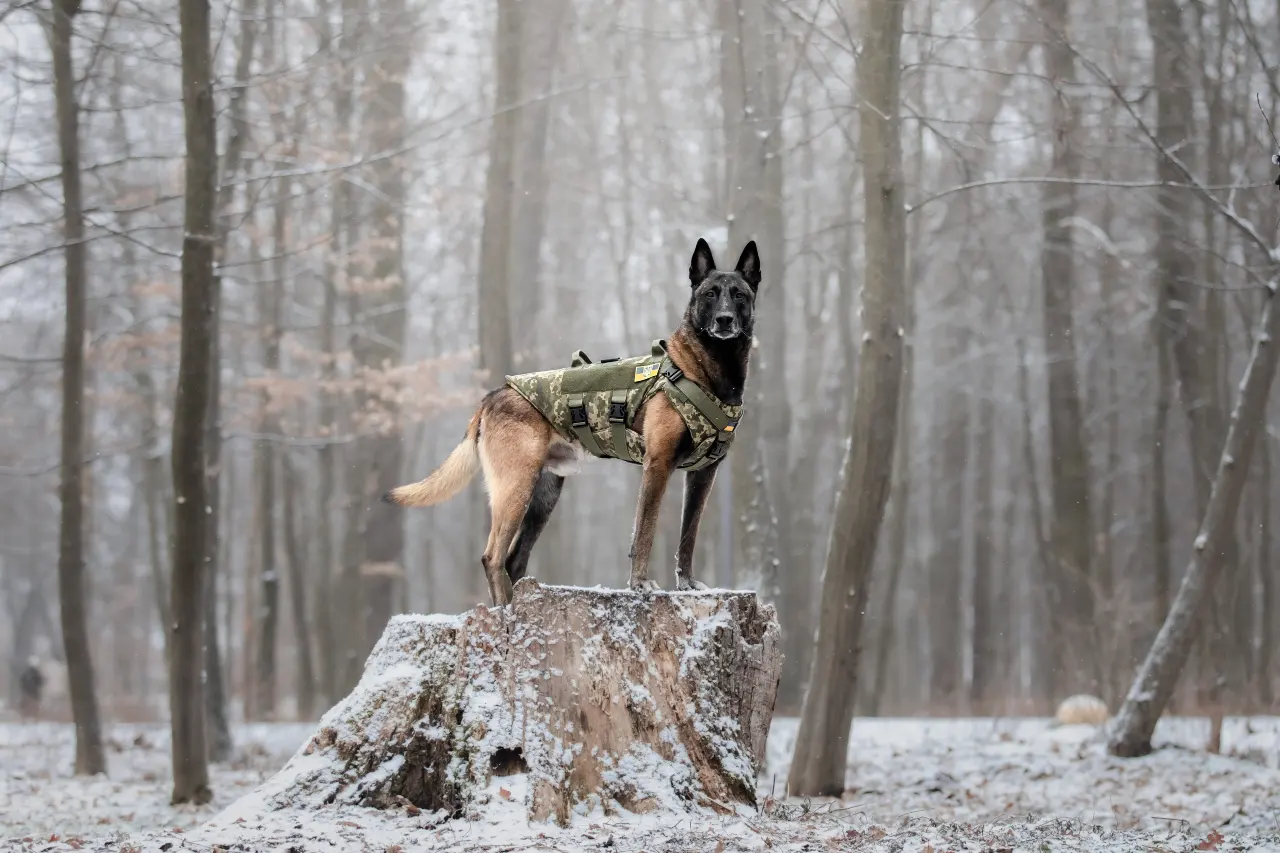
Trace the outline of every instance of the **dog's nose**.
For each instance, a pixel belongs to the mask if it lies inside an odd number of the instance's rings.
[[[732,326],[735,318],[731,315],[718,315],[715,319],[718,330],[729,330]]]

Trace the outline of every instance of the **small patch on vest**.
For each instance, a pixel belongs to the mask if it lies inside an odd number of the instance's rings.
[[[735,425],[730,424],[730,425],[725,426],[723,431],[726,432],[733,432],[735,428]]]
[[[658,374],[660,365],[656,363],[650,363],[641,365],[635,367],[634,374],[634,382],[641,382],[651,378]]]

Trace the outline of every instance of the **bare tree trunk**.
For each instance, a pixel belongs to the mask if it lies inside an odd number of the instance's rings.
[[[218,622],[218,579],[223,549],[218,532],[221,526],[222,425],[221,420],[221,314],[222,290],[220,277],[214,276],[209,325],[211,345],[209,402],[205,419],[208,516],[205,521],[210,532],[205,541],[206,580],[205,593],[205,702],[207,751],[210,762],[223,762],[230,759],[234,746],[228,715],[228,706]],[[230,98],[229,115],[229,133],[221,171],[224,180],[229,181],[238,174],[248,128],[244,118],[246,107],[245,92],[253,58],[256,32],[257,0],[245,0],[241,9],[240,30],[235,82]],[[225,254],[230,224],[227,218],[234,191],[226,186],[219,188],[217,198],[219,220],[216,224],[218,239],[215,249],[215,264],[220,264]]]
[[[537,354],[539,324],[535,320],[545,299],[541,278],[541,247],[545,230],[548,185],[546,159],[552,100],[551,91],[565,16],[569,6],[568,0],[546,0],[536,5],[536,12],[521,0],[518,60],[519,64],[517,101],[520,105],[514,112],[511,208],[506,212],[510,219],[510,240],[507,274],[512,324],[511,331],[513,358],[526,367]]]
[[[478,324],[480,368],[489,372],[488,383],[495,385],[514,369],[513,347],[511,336],[510,287],[508,275],[512,243],[511,213],[513,202],[514,161],[518,122],[515,110],[519,97],[520,42],[522,5],[520,0],[497,0],[497,20],[494,45],[496,91],[489,147],[478,280]]]
[[[1119,388],[1119,360],[1110,308],[1121,294],[1120,262],[1112,250],[1100,260],[1099,280],[1101,296],[1108,315],[1102,319],[1105,381],[1106,458],[1101,478],[1101,495],[1097,521],[1100,546],[1096,557],[1093,588],[1100,604],[1095,613],[1095,635],[1106,645],[1099,648],[1101,687],[1099,695],[1113,708],[1123,688],[1123,682],[1132,670],[1134,614],[1128,611],[1130,595],[1117,599],[1118,584],[1115,569],[1115,548],[1116,489],[1123,463],[1121,451],[1121,400]],[[1104,204],[1100,227],[1104,233],[1111,234],[1115,224],[1114,206],[1109,195]]]
[[[1134,757],[1150,753],[1153,729],[1167,704],[1196,639],[1196,628],[1225,562],[1227,540],[1232,536],[1240,496],[1247,478],[1250,459],[1258,432],[1264,430],[1266,405],[1277,364],[1278,349],[1275,342],[1280,333],[1280,313],[1274,310],[1275,295],[1268,294],[1250,360],[1245,372],[1207,504],[1190,559],[1173,605],[1125,700],[1109,737],[1108,750],[1113,756]]]
[[[965,479],[969,456],[969,401],[959,371],[969,348],[968,334],[963,325],[961,297],[969,288],[952,287],[950,297],[942,300],[942,316],[946,318],[938,335],[939,368],[947,378],[937,393],[941,398],[933,447],[937,463],[931,493],[932,550],[928,566],[928,588],[923,593],[927,604],[930,659],[929,699],[933,707],[955,711],[962,698],[964,642],[962,600],[961,594],[964,565]]]
[[[203,669],[205,537],[210,534],[206,521],[208,512],[205,417],[210,401],[210,378],[213,347],[211,320],[215,287],[214,268],[217,149],[210,42],[209,6],[207,0],[180,0],[183,93],[186,146],[186,186],[182,264],[182,331],[172,442],[175,509],[170,636],[170,710],[174,785],[171,802],[204,804],[211,799],[206,755]]]
[[[1034,447],[1027,363],[1023,341],[1019,338],[1017,342],[1018,355],[1017,378],[1020,407],[1022,440],[1021,445],[1023,467],[1025,471],[1028,501],[1036,549],[1038,576],[1028,586],[1037,592],[1051,583],[1053,573],[1051,547],[1041,500],[1041,491]],[[1051,643],[1048,635],[1051,629],[1046,623],[1050,605],[1045,594],[1036,594],[1024,602],[1024,607],[1032,612],[1031,654],[1034,661],[1032,691],[1036,699],[1050,703],[1053,699],[1053,686],[1049,660]]]
[[[61,465],[60,497],[61,507],[58,571],[62,635],[76,736],[75,772],[86,776],[107,772],[86,615],[84,541],[84,410],[86,307],[86,258],[79,136],[79,108],[76,98],[72,48],[72,19],[80,10],[79,0],[54,0],[52,45],[57,126],[63,195],[65,256],[65,331],[63,351]]]
[[[308,585],[307,568],[311,563],[311,549],[301,540],[297,516],[298,492],[298,477],[288,453],[281,455],[283,479],[283,503],[282,510],[286,558],[289,570],[290,605],[295,634],[297,661],[297,704],[299,717],[309,719],[315,708],[315,676],[306,595]]]
[[[977,713],[989,713],[998,676],[1000,643],[1003,635],[1004,615],[996,606],[996,591],[999,587],[999,570],[996,564],[995,549],[996,520],[994,484],[995,410],[994,364],[987,360],[982,364],[986,380],[977,401],[976,447],[974,465],[974,517],[972,601],[973,613],[973,651],[970,701]]]
[[[1163,186],[1156,191],[1157,275],[1164,292],[1164,322],[1176,368],[1181,400],[1190,427],[1198,511],[1204,512],[1215,465],[1222,446],[1221,412],[1211,377],[1217,370],[1212,366],[1216,354],[1207,346],[1206,319],[1198,310],[1205,303],[1196,287],[1197,269],[1189,254],[1186,230],[1191,219],[1190,197],[1187,192],[1172,185],[1184,179],[1181,170],[1165,156],[1160,158],[1156,174]],[[1147,0],[1147,17],[1154,48],[1153,78],[1161,82],[1157,91],[1157,139],[1167,150],[1186,143],[1193,118],[1189,58],[1183,54],[1187,36],[1181,20],[1181,5],[1175,0]]]
[[[141,426],[144,443],[144,451],[139,462],[141,490],[145,516],[145,531],[152,592],[158,621],[167,639],[162,648],[167,667],[169,653],[166,626],[170,624],[167,560],[172,532],[171,505],[165,492],[163,459],[159,448],[158,402],[154,379],[141,354],[135,354],[134,379],[140,396]],[[124,248],[126,266],[131,267],[132,244],[127,244]]]
[[[313,535],[318,543],[315,616],[316,636],[320,667],[320,689],[326,703],[334,702],[341,682],[340,640],[335,622],[333,590],[341,582],[335,504],[338,480],[336,447],[326,442],[319,451],[319,506],[317,522]],[[321,434],[335,439],[340,425],[335,384],[338,376],[336,331],[339,285],[349,283],[350,245],[346,238],[350,229],[351,189],[349,180],[338,180],[333,188],[330,215],[330,248],[325,260],[324,291],[320,333],[323,355],[319,426]],[[336,148],[350,156],[351,151],[354,75],[353,58],[358,50],[359,38],[354,0],[342,0],[342,30],[335,58],[337,79],[333,87]],[[334,43],[327,11],[322,20],[320,52],[332,51]]]
[[[256,657],[252,706],[255,718],[273,720],[276,708],[276,639],[279,616],[279,572],[276,564],[275,517],[275,455],[271,440],[259,441],[254,457],[257,476],[257,515],[261,530],[259,561],[260,600],[255,612],[258,620]],[[260,295],[267,304],[261,322],[267,340],[264,355],[264,369],[269,372],[278,371],[279,343],[269,329],[278,328],[278,316],[270,306],[279,304],[270,293],[277,292],[281,284],[260,288]],[[274,419],[267,415],[268,393],[263,391],[261,427],[266,434],[275,431]]]
[[[866,264],[863,293],[864,334],[852,415],[852,437],[843,461],[823,585],[821,612],[813,662],[787,788],[795,796],[838,794],[842,792],[857,680],[858,646],[867,589],[891,478],[902,365],[905,282],[905,213],[903,201],[899,92],[904,0],[865,0],[861,17],[864,40],[858,66],[866,228]]]
[[[1272,455],[1269,435],[1264,431],[1260,448],[1259,513],[1257,560],[1260,613],[1256,653],[1256,671],[1257,697],[1263,710],[1270,710],[1274,701],[1274,695],[1271,667],[1276,646],[1280,641],[1280,633],[1276,629],[1274,607],[1275,567],[1270,561],[1271,551],[1271,513]]]
[[[360,677],[364,660],[362,653],[365,624],[358,616],[364,612],[364,592],[360,572],[363,563],[367,517],[363,496],[372,493],[371,473],[360,448],[358,443],[343,455],[346,469],[346,492],[343,510],[342,570],[337,584],[336,601],[341,603],[340,618],[335,620],[339,624],[341,656],[338,683],[340,690],[349,691],[356,685]]]
[[[169,522],[167,497],[163,493],[163,463],[157,449],[149,447],[147,456],[142,463],[142,477],[153,591],[159,623],[164,627],[170,623],[169,608],[169,590],[165,567],[172,527]],[[166,661],[168,656],[168,647],[166,643],[165,648]]]
[[[1042,188],[1043,242],[1041,260],[1046,368],[1048,383],[1050,485],[1054,501],[1049,535],[1052,547],[1051,586],[1053,605],[1050,611],[1056,636],[1054,669],[1059,689],[1071,689],[1072,684],[1084,684],[1096,690],[1098,662],[1093,640],[1094,625],[1091,574],[1092,527],[1090,509],[1089,468],[1077,370],[1073,309],[1074,272],[1071,218],[1076,214],[1076,189],[1071,183],[1050,183]],[[1057,85],[1074,78],[1074,53],[1068,41],[1069,0],[1040,0],[1040,12],[1049,31],[1045,48],[1047,77]],[[1076,109],[1066,92],[1056,89],[1052,106],[1053,148],[1050,174],[1073,179],[1078,173]]]
[[[221,391],[221,348],[220,344],[221,280],[215,275],[209,309],[210,343],[209,399],[204,425],[206,446],[206,498],[208,510],[205,522],[207,528],[204,557],[206,570],[204,595],[204,645],[205,701],[207,752],[210,762],[223,762],[230,759],[234,746],[229,721],[218,627],[217,582],[221,543],[218,534],[220,519],[221,447],[222,442],[220,397]]]
[[[1167,499],[1166,453],[1171,382],[1166,336],[1163,286],[1157,298],[1157,311],[1153,323],[1157,363],[1157,382],[1152,432],[1151,480],[1152,556],[1155,565],[1154,580],[1155,591],[1153,633],[1168,614],[1173,583],[1172,561],[1170,545],[1171,529]]]
[[[731,491],[734,501],[735,581],[758,590],[766,601],[777,603],[785,614],[791,598],[778,575],[782,557],[789,553],[790,512],[783,491],[789,471],[790,408],[786,393],[785,223],[783,210],[781,101],[776,38],[763,0],[719,0],[721,82],[724,108],[726,187],[729,251],[735,253],[750,240],[756,240],[764,265],[761,288],[757,301],[759,351],[753,364],[746,405],[757,414],[743,424],[739,450],[731,458],[730,478],[719,487]],[[791,684],[781,697],[784,704],[798,699],[798,684]],[[784,631],[807,632],[799,625],[784,625]]]
[[[355,363],[376,370],[403,362],[407,317],[407,297],[403,267],[403,234],[406,173],[399,157],[386,157],[374,164],[370,182],[378,189],[370,213],[374,259],[371,279],[361,301],[363,333],[355,346]],[[400,482],[403,451],[403,429],[398,411],[390,403],[384,404],[387,427],[363,442],[373,491],[366,492],[367,526],[364,532],[364,560],[361,566],[364,633],[358,655],[363,659],[381,636],[387,622],[398,608],[399,590],[403,588],[404,513],[392,505],[374,499]],[[373,149],[380,152],[396,150],[406,142],[405,81],[412,53],[404,34],[383,45],[370,75],[378,83],[369,97],[368,118]],[[389,33],[413,33],[405,0],[383,0],[378,9],[380,30]]]
[[[267,439],[258,443],[256,458],[258,477],[259,519],[262,525],[260,625],[258,636],[255,699],[255,712],[266,719],[274,719],[277,709],[277,639],[279,620],[280,571],[277,562],[276,531],[276,456],[273,440]],[[279,373],[282,332],[282,304],[288,269],[287,258],[289,250],[286,233],[291,213],[290,197],[293,183],[286,177],[276,182],[272,240],[272,283],[259,289],[260,330],[263,337],[263,363],[264,379],[269,382]],[[262,432],[269,436],[279,433],[280,427],[269,389],[263,388],[260,399]],[[283,134],[277,122],[276,142],[281,145]]]
[[[895,442],[895,456],[891,503],[889,551],[886,568],[888,575],[885,592],[883,620],[876,641],[876,661],[873,686],[867,712],[878,717],[889,683],[889,669],[895,642],[895,606],[906,561],[907,534],[910,515],[909,506],[912,490],[911,459],[911,443],[913,412],[911,402],[914,374],[914,349],[912,336],[914,325],[913,295],[908,293],[906,313],[909,318],[905,326],[902,379],[897,424],[898,436]],[[914,289],[908,278],[908,290]]]
[[[1249,572],[1240,570],[1243,565],[1239,539],[1233,535],[1227,544],[1225,573],[1231,580],[1216,587],[1216,605],[1205,615],[1206,625],[1201,646],[1202,679],[1198,703],[1211,714],[1210,752],[1220,752],[1224,694],[1243,695],[1248,679],[1251,612],[1239,604],[1249,598]],[[1231,180],[1224,130],[1231,125],[1221,80],[1228,73],[1224,63],[1228,36],[1233,24],[1230,3],[1215,3],[1213,33],[1206,32],[1207,13],[1194,15],[1199,52],[1193,61],[1201,69],[1200,80],[1208,119],[1203,131],[1206,174],[1210,184],[1221,185]],[[1230,344],[1226,331],[1226,293],[1212,288],[1196,288],[1203,304],[1204,334],[1197,361],[1204,384],[1202,398],[1209,402],[1211,428],[1206,438],[1210,445],[1192,450],[1203,455],[1206,478],[1221,451],[1224,425],[1222,415],[1230,395],[1228,373],[1231,361]],[[1199,281],[1223,281],[1221,259],[1231,249],[1223,243],[1218,214],[1213,205],[1202,205],[1203,238],[1209,250],[1201,254]],[[1168,49],[1187,50],[1186,44]]]
[[[786,490],[791,526],[787,536],[788,548],[784,566],[786,579],[779,616],[788,627],[783,635],[784,666],[777,713],[792,715],[799,713],[812,650],[814,589],[820,540],[818,514],[819,489],[817,483],[823,453],[813,452],[800,454],[791,461]],[[827,416],[835,401],[820,390],[828,372],[822,368],[827,340],[821,335],[805,335],[797,342],[802,369],[797,404],[800,409],[792,427],[805,447],[817,448],[825,437],[831,419]],[[799,259],[799,270],[792,273],[803,283],[802,317],[805,328],[816,328],[821,323],[827,303],[829,272],[823,259],[809,256]],[[815,148],[806,145],[800,153],[800,183],[810,186],[817,173]],[[817,217],[813,194],[804,194],[800,230],[802,234],[813,234]],[[801,137],[812,138],[814,121],[812,106],[807,100],[801,108]],[[837,272],[837,286],[853,288],[852,270],[846,275],[843,267],[853,261],[842,251]],[[856,172],[853,156],[842,156],[839,161],[842,171]],[[851,242],[852,221],[842,229],[842,242]],[[849,205],[853,192],[851,185],[841,204]]]

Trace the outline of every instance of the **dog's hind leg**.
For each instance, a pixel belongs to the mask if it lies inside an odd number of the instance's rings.
[[[543,531],[559,499],[565,478],[544,469],[539,475],[534,487],[519,533],[506,563],[506,571],[513,585],[526,575],[528,564],[533,547]]]
[[[479,452],[489,492],[491,511],[491,529],[487,545],[481,561],[485,571],[493,605],[502,607],[511,601],[512,581],[506,570],[507,558],[511,555],[513,542],[521,529],[546,457],[549,425],[496,419],[492,426],[487,424],[481,435]]]

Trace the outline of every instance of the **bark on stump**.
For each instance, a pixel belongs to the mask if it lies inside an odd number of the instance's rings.
[[[389,623],[354,691],[324,716],[315,735],[263,792],[277,807],[319,807],[336,801],[385,808],[406,804],[459,817],[482,805],[491,785],[525,797],[529,818],[568,824],[572,814],[623,809],[631,812],[715,810],[724,813],[755,805],[757,772],[763,757],[781,669],[780,633],[774,610],[750,592],[670,593],[642,596],[626,591],[543,586],[527,578],[516,585],[513,603],[507,608],[479,607],[459,617],[400,615]]]

